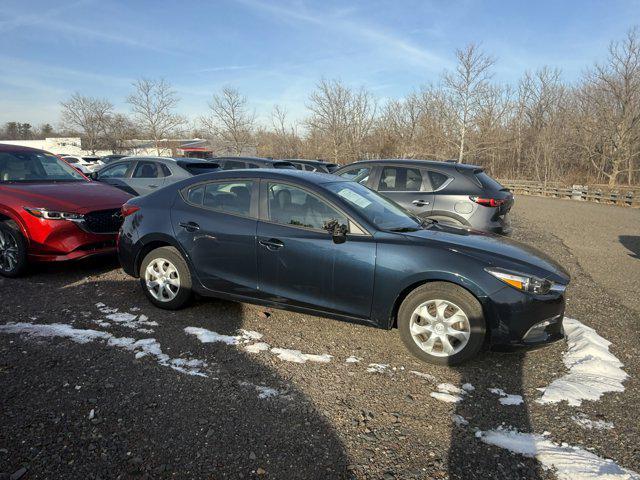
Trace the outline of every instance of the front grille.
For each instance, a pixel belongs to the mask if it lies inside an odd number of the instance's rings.
[[[90,212],[84,215],[83,227],[88,232],[101,234],[114,233],[118,232],[119,229],[122,224],[123,220],[119,209],[111,209],[109,210],[105,210]]]

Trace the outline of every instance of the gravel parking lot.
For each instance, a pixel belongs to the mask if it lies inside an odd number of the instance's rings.
[[[0,281],[0,324],[21,321],[23,333],[0,332],[0,479],[10,478],[361,478],[365,479],[444,478],[567,478],[562,462],[531,458],[483,441],[483,433],[500,428],[538,434],[547,444],[576,446],[595,457],[614,460],[600,472],[621,475],[607,478],[638,478],[631,471],[640,472],[640,358],[636,350],[640,334],[640,246],[640,210],[533,197],[518,197],[513,211],[514,237],[540,248],[568,267],[573,279],[568,292],[567,316],[583,322],[613,344],[608,349],[625,365],[624,391],[605,393],[600,399],[571,406],[567,402],[540,404],[540,390],[567,372],[563,358],[566,342],[525,354],[487,354],[466,366],[450,368],[421,364],[407,353],[396,333],[316,317],[215,300],[201,300],[185,311],[165,312],[148,305],[136,282],[123,274],[113,259],[97,259],[72,265],[40,267],[26,278]],[[523,403],[500,402],[503,396],[488,389],[522,396]],[[462,398],[452,404],[430,394],[440,391]],[[450,389],[468,384],[463,392]]]

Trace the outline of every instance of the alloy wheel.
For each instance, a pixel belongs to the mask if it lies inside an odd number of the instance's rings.
[[[157,258],[150,262],[145,271],[145,280],[146,286],[150,294],[157,300],[163,302],[168,302],[174,299],[180,290],[180,277],[177,269],[173,263],[166,259],[162,258]]]
[[[0,230],[0,269],[6,272],[10,272],[15,269],[18,262],[18,244],[15,238],[8,232]]]
[[[428,354],[439,357],[447,357],[455,355],[463,349],[467,344],[471,335],[469,319],[463,310],[452,302],[440,299],[434,299],[423,303],[414,310],[410,320],[410,333],[416,345]]]

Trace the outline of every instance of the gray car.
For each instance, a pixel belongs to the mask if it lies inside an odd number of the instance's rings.
[[[279,160],[270,158],[254,157],[214,157],[206,160],[217,163],[224,170],[250,169],[259,168],[294,169],[297,168],[287,160]]]
[[[335,163],[330,163],[320,160],[298,159],[286,159],[285,161],[292,163],[299,170],[310,171],[314,172],[327,173],[332,173],[341,167]]]
[[[91,174],[90,177],[94,180],[115,186],[133,195],[145,195],[164,186],[196,175],[220,170],[220,166],[215,162],[196,159],[184,158],[156,157],[126,157],[110,163],[97,172]]]
[[[508,214],[514,202],[513,194],[485,173],[481,167],[457,163],[421,160],[391,160],[360,161],[343,167],[333,173],[337,175],[360,183],[391,199],[412,213],[421,217],[491,232],[507,234],[511,230]]]

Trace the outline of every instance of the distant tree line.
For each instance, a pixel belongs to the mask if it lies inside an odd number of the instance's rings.
[[[364,87],[354,88],[336,79],[321,79],[306,102],[307,116],[302,121],[291,122],[284,107],[275,105],[268,121],[258,119],[247,98],[235,88],[226,87],[212,96],[205,114],[196,119],[188,119],[177,113],[179,99],[174,89],[163,79],[141,79],[134,83],[132,91],[126,100],[130,107],[129,113],[117,113],[109,100],[75,94],[61,103],[61,131],[81,134],[86,149],[124,150],[129,139],[142,138],[153,140],[159,152],[161,139],[182,136],[208,138],[239,154],[249,146],[256,147],[259,155],[280,158],[319,158],[343,164],[366,158],[414,158],[446,160],[482,165],[495,177],[550,181],[605,183],[611,185],[640,183],[640,31],[634,27],[622,40],[611,42],[606,58],[588,68],[580,79],[573,83],[563,82],[560,70],[544,66],[534,71],[526,71],[515,84],[502,84],[493,79],[496,60],[473,43],[457,51],[455,68],[442,74],[438,82],[423,86],[404,97],[382,102]],[[49,124],[33,131],[31,125],[11,122],[4,127],[3,138],[38,138],[55,133]]]

